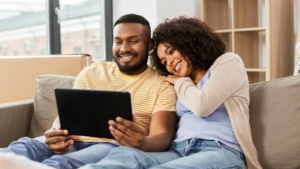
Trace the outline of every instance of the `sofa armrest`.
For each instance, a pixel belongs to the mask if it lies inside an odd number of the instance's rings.
[[[7,147],[11,142],[20,138],[20,137],[27,136],[30,126],[31,119],[33,112],[34,108],[33,103],[33,99],[28,99],[30,100],[25,100],[19,101],[0,104],[0,147]]]

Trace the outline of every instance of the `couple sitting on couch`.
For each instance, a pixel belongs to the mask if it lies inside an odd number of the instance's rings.
[[[95,62],[80,73],[75,80],[74,88],[129,91],[131,95],[133,113],[135,117],[135,123],[119,117],[108,122],[110,130],[115,139],[95,138],[68,135],[68,131],[61,130],[58,117],[55,121],[52,128],[45,132],[45,140],[38,138],[22,138],[10,144],[9,147],[0,149],[0,153],[7,152],[25,156],[34,161],[40,162],[54,168],[145,168],[261,168],[257,158],[257,154],[252,140],[249,121],[249,88],[247,74],[242,61],[238,55],[231,53],[225,53],[225,46],[221,40],[208,25],[195,18],[180,17],[160,23],[155,30],[151,40],[151,32],[149,22],[141,16],[133,14],[128,14],[119,18],[114,25],[114,36],[113,51],[115,63],[111,62]],[[149,51],[151,51],[151,68],[147,64]],[[161,73],[164,77],[159,76],[156,71]],[[95,142],[89,142],[93,138]],[[178,98],[176,102],[176,93]]]

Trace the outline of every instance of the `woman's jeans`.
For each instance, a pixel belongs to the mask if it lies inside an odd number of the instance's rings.
[[[165,152],[144,152],[133,148],[122,146],[112,149],[108,155],[103,159],[99,162],[95,164],[88,164],[80,169],[125,169],[129,168],[134,169],[159,168],[180,169],[178,168],[187,169],[246,169],[243,154],[236,150],[232,148],[227,146],[220,142],[216,140],[205,140],[194,138],[185,141],[173,142],[171,146],[169,151]]]
[[[34,139],[26,137],[20,139],[11,143],[8,148],[0,148],[0,152],[8,153],[12,153],[24,156],[34,161],[40,162],[43,164],[53,167],[57,169],[67,169],[78,168],[86,164],[91,163],[95,163],[99,161],[108,154],[110,150],[117,146],[109,143],[104,143],[98,142],[94,143],[82,142],[74,142],[71,149],[66,153],[61,155],[57,155],[52,152],[45,143],[45,137],[43,136]]]

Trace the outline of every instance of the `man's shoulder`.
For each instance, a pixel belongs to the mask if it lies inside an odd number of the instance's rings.
[[[95,61],[89,66],[87,67],[95,67],[99,66],[102,67],[100,66],[111,67],[116,66],[116,63],[114,62],[105,61],[101,60],[97,60],[99,61]]]
[[[147,82],[151,81],[151,83],[156,85],[160,85],[164,82],[161,82],[160,77],[160,75],[150,67],[148,67],[143,76],[145,76],[146,81],[149,81]]]
[[[115,62],[111,62],[99,60],[100,61],[94,61],[92,64],[85,68],[87,70],[93,70],[102,69],[106,70],[111,69],[115,69],[117,65],[116,64]]]
[[[172,86],[169,82],[163,81],[162,81],[160,77],[162,76],[157,73],[158,72],[153,71],[151,75],[151,76],[152,77],[147,79],[151,81],[152,82],[149,82],[154,88],[155,86],[159,89],[157,90],[164,91],[174,91],[174,89],[173,84]]]

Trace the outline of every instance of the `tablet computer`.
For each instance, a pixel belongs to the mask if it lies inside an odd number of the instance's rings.
[[[115,120],[117,116],[133,121],[130,93],[122,91],[95,90],[85,89],[56,88],[55,88],[54,90],[59,118],[62,129],[67,129],[70,135],[74,135],[87,136],[107,138],[113,138],[110,132],[108,122],[110,120]]]

